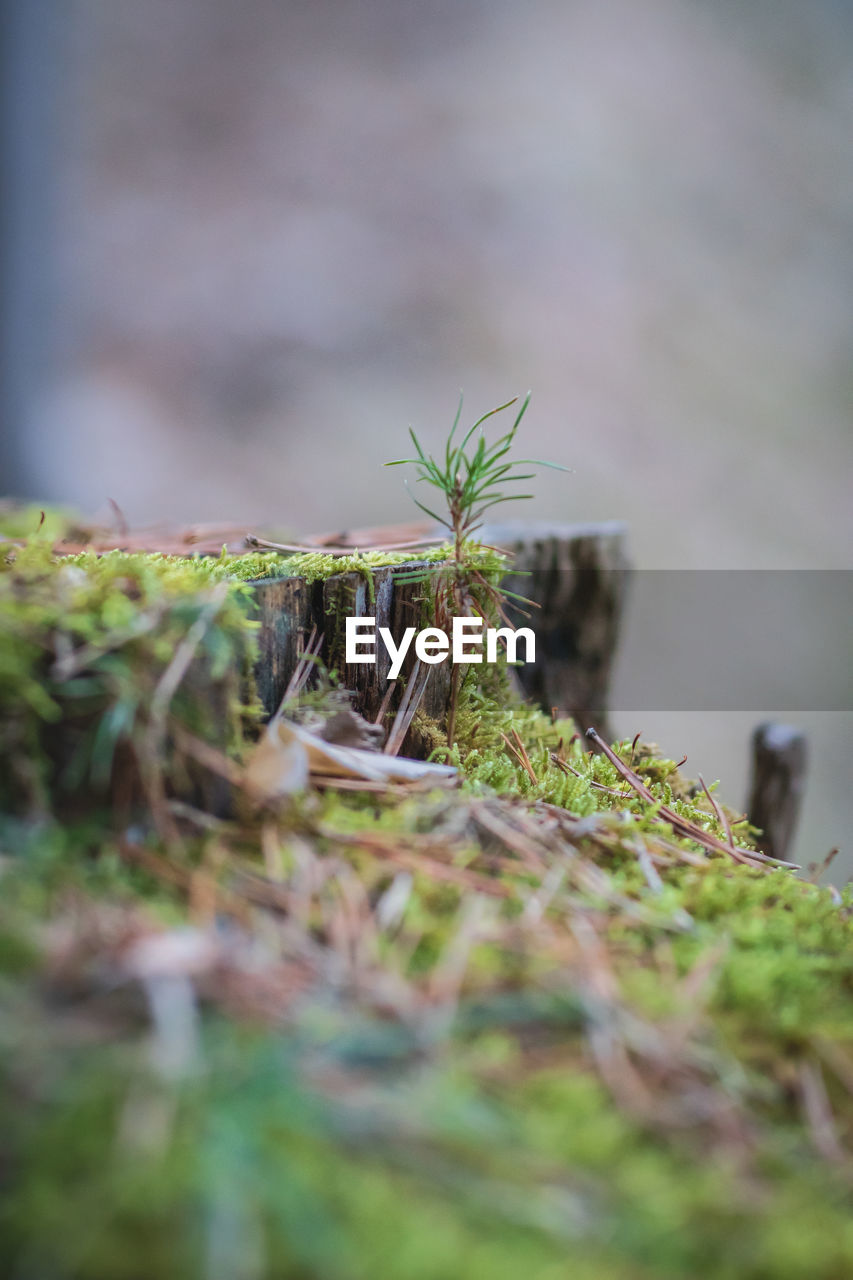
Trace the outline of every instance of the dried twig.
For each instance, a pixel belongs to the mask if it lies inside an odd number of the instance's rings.
[[[246,546],[292,553],[322,554],[337,557],[357,555],[359,548],[352,546],[310,545],[306,544],[285,544],[264,539],[252,534],[247,534],[245,538]],[[388,552],[441,545],[445,538],[441,535],[435,537],[383,544],[370,544],[369,551]]]
[[[211,772],[223,778],[233,785],[242,787],[245,783],[245,771],[242,766],[219,750],[191,733],[180,723],[175,722],[171,727],[172,735],[179,750],[193,758]]]
[[[668,823],[678,834],[694,840],[711,852],[723,852],[737,861],[748,865],[762,863],[799,869],[795,864],[770,857],[755,850],[742,848],[725,843],[693,822],[677,813],[668,806],[658,803],[649,789],[639,776],[623,762],[594,729],[590,728],[586,733],[603,752],[621,775],[643,799],[656,806],[658,817]]]
[[[633,846],[637,856],[637,860],[649,887],[654,894],[662,894],[664,886],[660,876],[655,867],[648,849],[642,840],[634,841]]]
[[[811,883],[818,884],[832,863],[838,855],[840,851],[838,847],[833,847],[828,853],[820,862],[809,865],[809,873],[806,879]]]
[[[323,829],[320,834],[336,843],[362,849],[421,873],[472,890],[503,898],[515,897],[516,887],[467,868],[458,867],[428,856],[423,852],[402,848],[399,841],[382,838],[373,833],[362,833],[354,835]]]
[[[308,640],[285,690],[280,703],[272,719],[280,717],[285,706],[302,692],[311,674],[316,668],[316,662],[319,657],[325,637],[324,632],[317,636],[317,629],[314,625]]]
[[[704,793],[712,807],[718,821],[724,829],[729,849],[733,856],[737,853],[733,841],[731,828],[727,816],[707,786],[700,772],[697,776]]]
[[[500,734],[505,742],[514,752],[534,785],[538,785],[538,780],[529,758],[528,754],[517,728],[513,728],[511,732],[515,743],[514,747],[505,734]]]
[[[799,1068],[799,1082],[802,1106],[814,1147],[823,1158],[835,1164],[846,1163],[847,1156],[840,1140],[820,1065],[812,1059],[802,1059]]]
[[[396,679],[388,682],[384,694],[374,721],[375,724],[382,725],[390,704],[397,683]]]
[[[385,755],[398,755],[413,718],[424,696],[432,668],[417,659],[411,673],[383,750]]]
[[[571,774],[578,778],[585,780],[592,788],[617,797],[624,797],[624,793],[620,789],[609,787],[594,780],[587,778],[556,753],[550,752],[550,760],[555,766],[565,773]]]

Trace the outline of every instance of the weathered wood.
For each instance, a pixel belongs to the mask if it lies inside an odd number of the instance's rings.
[[[259,657],[254,671],[259,698],[267,714],[273,714],[278,707],[309,637],[315,616],[313,593],[310,585],[301,576],[259,580],[252,584],[258,611],[259,628]]]
[[[425,574],[425,578],[406,581],[395,581],[391,618],[391,629],[395,639],[403,634],[408,626],[420,628],[434,624],[432,618],[428,616],[429,574],[435,572],[434,566],[423,562],[415,562],[402,569],[402,575],[408,579],[413,574]],[[451,669],[449,662],[431,666],[421,706],[424,713],[440,722],[444,720],[449,705]],[[415,664],[416,658],[413,646],[406,657],[401,674],[404,680],[408,681]],[[395,708],[399,701],[398,697],[392,701]]]
[[[483,542],[513,551],[513,569],[501,586],[532,601],[528,624],[535,630],[537,645],[536,663],[516,668],[517,679],[525,694],[544,708],[573,718],[581,732],[592,726],[607,740],[611,736],[607,724],[608,695],[630,570],[625,550],[626,527],[619,522],[567,525],[522,522],[488,525],[482,532]],[[509,609],[514,625],[524,625],[518,610]]]
[[[322,626],[327,634],[323,652],[327,666],[341,674],[343,684],[355,693],[354,704],[368,720],[374,719],[386,687],[390,660],[382,645],[376,645],[376,663],[345,664],[344,620],[347,616],[376,617],[376,626],[390,627],[393,584],[390,569],[371,572],[369,579],[357,572],[335,575],[322,583],[321,597],[323,614]]]
[[[512,623],[533,626],[537,639],[536,663],[517,669],[523,691],[543,706],[574,717],[582,730],[592,725],[606,733],[607,694],[618,634],[627,571],[623,525],[543,525],[520,523],[485,528],[482,541],[513,552],[513,568],[503,585],[537,603],[528,620],[517,613]],[[375,664],[345,664],[343,620],[347,615],[376,617],[376,627],[387,626],[398,641],[407,627],[430,625],[424,606],[429,594],[429,575],[439,571],[428,563],[415,562],[372,572],[370,587],[363,574],[350,572],[310,585],[300,578],[264,579],[253,584],[259,608],[261,651],[256,673],[259,695],[268,714],[274,713],[314,626],[325,637],[320,656],[326,665],[337,670],[342,683],[354,692],[354,705],[368,720],[376,719],[386,692],[390,660],[380,643]],[[452,670],[448,662],[432,666],[422,707],[425,712],[442,723],[447,713]],[[395,710],[415,661],[413,646],[406,657],[399,684],[389,704],[389,714]]]
[[[750,822],[764,833],[757,842],[762,851],[776,858],[786,859],[796,830],[804,790],[807,765],[807,742],[805,734],[794,727],[776,722],[766,722],[756,727],[752,739],[752,775],[747,813]]]

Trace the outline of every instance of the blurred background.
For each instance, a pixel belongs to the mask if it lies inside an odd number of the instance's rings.
[[[533,502],[506,512],[540,519],[628,521],[632,560],[644,569],[850,569],[853,526],[853,6],[838,0],[497,0],[3,0],[2,416],[0,490],[107,516],[112,498],[130,522],[232,520],[302,533],[411,517],[400,473],[380,465],[405,451],[408,423],[435,447],[450,427],[461,387],[472,416],[532,387],[522,452],[566,462],[576,474],[542,473]],[[639,729],[743,804],[753,711],[632,711],[613,718],[628,737]],[[853,872],[850,788],[853,714],[819,708],[785,716],[811,732],[807,862],[840,843],[845,874]],[[802,610],[803,632],[818,651],[826,641],[822,618]]]

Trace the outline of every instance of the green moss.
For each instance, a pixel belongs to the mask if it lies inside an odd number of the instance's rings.
[[[35,504],[26,504],[0,500],[0,538],[15,540],[39,539],[47,543],[52,543],[71,534],[75,525],[75,519],[70,512],[54,508],[42,508]]]
[[[310,582],[323,581],[335,575],[357,572],[367,576],[374,570],[412,564],[413,552],[387,552],[371,550],[361,551],[355,550],[351,555],[333,556],[319,551],[293,554],[288,556],[276,556],[264,565],[265,556],[250,557],[240,556],[229,560],[231,571],[241,578],[269,576],[299,576]],[[429,563],[439,563],[447,557],[447,546],[438,546],[417,552],[417,559]],[[260,567],[260,572],[251,571],[257,563]]]
[[[664,803],[721,837],[725,834],[705,795],[652,747],[616,744],[650,786],[651,803],[628,790],[611,761],[586,751],[571,722],[552,720],[512,695],[505,669],[463,681],[453,750],[434,721],[415,719],[424,751],[451,756],[463,775],[458,789],[310,792],[281,812],[187,821],[171,844],[153,819],[151,777],[138,765],[154,733],[169,779],[192,768],[177,746],[180,727],[239,758],[254,717],[248,673],[255,650],[248,580],[265,574],[367,572],[376,561],[266,555],[196,559],[89,553],[57,561],[49,547],[60,521],[3,555],[0,573],[0,1091],[0,1253],[12,1275],[88,1280],[251,1276],[260,1280],[396,1278],[650,1280],[701,1275],[717,1280],[835,1280],[853,1270],[851,1163],[853,1144],[853,897],[806,884],[786,870],[751,869],[675,835],[658,818]],[[176,1076],[159,1069],[156,999],[124,966],[134,938],[190,924],[206,930],[219,959],[193,980],[197,1053]],[[193,659],[169,697],[164,732],[157,691],[191,634]],[[138,788],[134,806],[117,803],[117,775]],[[543,802],[587,822],[559,825]]]
[[[237,746],[245,723],[255,715],[250,689],[255,629],[247,586],[227,580],[220,563],[116,552],[99,557],[92,552],[56,559],[47,543],[37,540],[8,552],[0,563],[0,763],[0,807],[14,812],[47,811],[87,786],[93,795],[106,795],[115,769],[128,763],[128,753],[140,750],[158,685],[183,644],[191,644],[192,669],[180,680],[165,709],[191,732],[221,740],[224,725],[227,742]]]

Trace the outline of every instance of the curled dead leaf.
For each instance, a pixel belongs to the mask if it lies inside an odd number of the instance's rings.
[[[245,781],[246,789],[259,801],[270,801],[304,790],[313,776],[319,779],[337,778],[385,782],[415,781],[427,778],[438,780],[455,777],[456,769],[450,766],[382,754],[372,750],[329,742],[299,725],[280,718],[272,720],[247,763]]]

